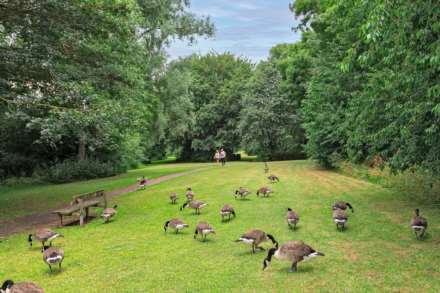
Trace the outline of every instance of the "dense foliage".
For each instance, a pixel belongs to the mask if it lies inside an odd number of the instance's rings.
[[[189,1],[183,0],[67,1],[44,0],[40,1],[6,0],[0,2],[0,177],[10,176],[31,175],[38,169],[43,169],[66,160],[76,159],[80,161],[89,159],[117,165],[115,169],[123,169],[137,162],[144,155],[142,149],[148,145],[159,104],[159,99],[156,89],[156,81],[162,70],[165,59],[162,49],[174,38],[193,40],[195,35],[211,35],[213,28],[208,19],[199,19],[187,11]]]
[[[297,0],[291,7],[302,23],[297,27],[304,32],[301,44],[313,59],[311,74],[307,83],[307,93],[303,103],[304,126],[307,138],[306,150],[309,155],[329,167],[342,158],[355,162],[361,162],[374,159],[388,165],[395,172],[419,167],[440,175],[440,154],[438,147],[440,140],[440,97],[439,78],[440,62],[439,19],[440,7],[436,1],[408,1],[398,0],[388,1],[334,0],[330,1],[308,0]]]
[[[246,60],[227,53],[223,54],[216,54],[212,53],[205,56],[194,55],[174,62],[170,65],[163,82],[162,96],[164,127],[164,135],[168,146],[175,150],[180,160],[211,160],[215,149],[224,148],[231,159],[234,151],[239,150],[241,139],[238,127],[243,97],[246,91],[246,84],[252,73],[252,65]]]
[[[281,88],[282,81],[281,74],[273,64],[268,62],[261,62],[257,67],[248,85],[248,91],[243,101],[243,109],[241,113],[240,128],[242,136],[242,145],[249,152],[257,155],[264,161],[278,159],[295,158],[302,157],[302,138],[300,126],[300,117],[297,115],[299,108],[295,100],[288,95]]]

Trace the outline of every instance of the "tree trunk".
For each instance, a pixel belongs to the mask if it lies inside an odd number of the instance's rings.
[[[265,173],[268,173],[269,172],[269,168],[266,160],[264,161],[265,167],[264,171],[265,169]]]
[[[78,153],[78,160],[81,161],[85,160],[86,154],[86,149],[85,134],[83,133],[81,133],[79,138]]]

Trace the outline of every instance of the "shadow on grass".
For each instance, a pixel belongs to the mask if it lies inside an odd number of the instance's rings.
[[[276,270],[277,272],[282,273],[286,275],[289,275],[294,276],[300,274],[306,273],[310,273],[314,271],[315,269],[312,265],[302,266],[300,265],[302,264],[298,264],[297,271],[293,272],[290,271],[291,265],[291,264],[288,266],[284,266],[284,265],[280,268]],[[287,261],[286,264],[288,264]]]

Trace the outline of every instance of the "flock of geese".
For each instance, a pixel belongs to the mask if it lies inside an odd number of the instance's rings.
[[[297,272],[297,266],[299,262],[305,261],[318,256],[324,256],[324,253],[317,251],[302,241],[299,240],[289,241],[280,246],[273,235],[258,229],[253,229],[240,236],[235,242],[240,242],[250,245],[253,253],[255,253],[256,249],[263,250],[265,249],[259,245],[266,241],[272,241],[273,247],[268,250],[268,253],[263,262],[263,270],[267,269],[273,257],[279,260],[283,260],[291,262],[290,272]],[[40,242],[43,259],[52,273],[52,267],[58,265],[60,271],[64,256],[64,252],[62,249],[52,246],[52,242],[63,235],[52,230],[45,228],[28,235],[28,243],[32,247],[34,241]],[[343,201],[337,201],[332,206],[333,213],[332,218],[338,231],[344,231],[348,220],[348,215],[347,211],[349,208],[353,214],[355,209],[349,202]],[[21,282],[15,283],[11,280],[5,280],[0,289],[0,293],[44,293],[44,290],[37,285],[31,282]],[[428,224],[427,219],[421,216],[419,209],[415,209],[415,215],[411,220],[411,227],[418,241],[424,237]],[[195,214],[199,215],[201,210],[208,204],[195,199],[195,194],[190,186],[185,193],[186,199],[185,203],[180,207],[180,211],[186,208],[193,209]],[[201,221],[197,225],[194,232],[194,239],[200,236],[204,242],[208,235],[216,233],[214,228],[205,221]],[[178,218],[173,218],[165,222],[163,227],[165,232],[170,228],[174,230],[176,234],[181,230],[190,226]],[[300,218],[298,214],[290,208],[287,208],[286,222],[290,229],[295,230]],[[236,213],[233,207],[226,203],[220,210],[220,214],[222,221],[229,220],[236,217]],[[116,215],[117,204],[112,208],[108,208],[104,209],[101,216],[106,224]],[[247,188],[241,187],[233,193],[236,199],[244,199],[251,193]],[[271,188],[267,187],[262,187],[255,192],[257,196],[267,197],[273,192]],[[171,204],[176,204],[178,200],[177,192],[170,195]],[[279,178],[273,174],[267,177],[271,183],[279,182]]]

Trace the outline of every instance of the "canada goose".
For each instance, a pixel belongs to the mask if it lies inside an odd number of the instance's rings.
[[[235,219],[236,215],[236,214],[233,207],[230,205],[229,204],[225,204],[222,209],[221,208],[220,214],[222,218],[222,222],[224,219],[224,217],[228,216],[228,220],[230,220],[232,214],[233,215]]]
[[[417,239],[421,239],[423,237],[428,226],[428,222],[427,219],[419,215],[420,213],[419,208],[415,209],[415,216],[412,218],[411,223],[411,227],[413,230],[415,234]]]
[[[32,246],[34,240],[41,242],[43,247],[44,247],[45,243],[49,241],[49,246],[52,246],[52,241],[59,237],[65,237],[61,234],[46,228],[38,230],[37,230],[35,234],[29,234],[28,237],[28,241],[30,246]]]
[[[236,199],[238,195],[241,199],[244,199],[248,194],[249,196],[250,192],[248,189],[241,187],[239,189],[235,191],[235,197]]]
[[[102,213],[101,217],[103,217],[105,221],[105,223],[108,223],[113,216],[116,215],[117,211],[116,210],[118,206],[116,205],[115,204],[113,208],[105,208]]]
[[[43,260],[49,267],[51,272],[52,270],[52,265],[58,264],[59,265],[59,269],[61,269],[61,265],[63,260],[64,260],[64,251],[61,249],[54,247],[45,246],[42,248],[43,256]]]
[[[240,236],[239,240],[235,240],[235,242],[241,242],[252,245],[252,253],[255,253],[255,249],[257,248],[261,250],[265,250],[264,249],[263,247],[259,247],[259,244],[270,239],[275,246],[276,247],[278,247],[278,243],[271,234],[267,234],[263,231],[256,229],[254,229]]]
[[[194,192],[193,192],[191,187],[188,187],[186,192],[185,195],[186,196],[188,201],[192,201],[193,200],[195,195]]]
[[[27,282],[29,281],[15,283],[11,280],[5,280],[0,290],[1,293],[44,293],[44,290],[35,284],[31,282]]]
[[[308,245],[301,241],[290,241],[277,248],[271,248],[268,252],[267,256],[263,262],[263,271],[267,268],[273,256],[279,260],[283,260],[292,261],[292,265],[290,271],[293,272],[297,271],[297,265],[299,262],[308,260],[317,256],[324,256],[324,254],[316,251]]]
[[[346,224],[348,220],[348,216],[345,210],[337,209],[333,211],[333,219],[336,224],[337,229],[342,231],[345,227],[345,223]]]
[[[259,189],[258,189],[256,194],[257,194],[258,197],[260,194],[261,193],[264,197],[268,197],[270,193],[274,192],[269,188],[267,187],[263,187]]]
[[[188,227],[188,224],[185,224],[182,220],[175,218],[170,220],[166,222],[165,221],[164,228],[165,232],[167,231],[168,227],[170,227],[174,229],[176,234],[181,230],[184,228]]]
[[[287,222],[290,228],[296,229],[296,226],[299,221],[299,215],[290,208],[288,208],[287,211],[287,217],[286,215]]]
[[[207,204],[203,202],[199,201],[192,201],[184,203],[180,209],[181,211],[185,208],[190,208],[194,209],[196,214],[200,214],[200,209],[201,209],[207,206]]]
[[[213,227],[212,227],[206,222],[199,222],[196,227],[194,234],[194,239],[196,239],[197,235],[200,233],[202,237],[203,241],[207,240],[206,239],[206,236],[211,233],[216,234],[216,233]]]
[[[334,210],[338,209],[346,211],[345,210],[348,208],[346,207],[350,208],[353,213],[354,213],[354,210],[351,204],[347,202],[343,201],[338,201],[333,204],[332,209]]]
[[[274,175],[271,175],[267,177],[270,181],[272,183],[278,182],[280,181],[278,177]]]
[[[170,195],[170,199],[172,204],[176,204],[176,203],[178,199],[177,193],[175,192],[174,192]]]
[[[146,180],[145,176],[142,176],[141,180],[140,178],[139,180],[138,189],[143,189],[143,191],[146,187],[147,185],[147,178]]]

